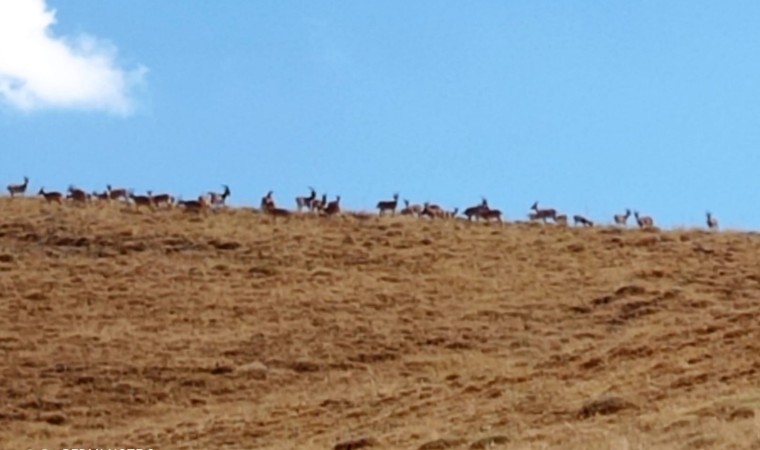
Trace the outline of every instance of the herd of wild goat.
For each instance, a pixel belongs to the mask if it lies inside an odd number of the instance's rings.
[[[70,185],[66,194],[54,191],[46,191],[42,187],[38,192],[46,201],[61,204],[65,201],[83,205],[96,201],[121,201],[131,205],[138,209],[142,207],[151,209],[179,207],[191,212],[205,212],[213,208],[223,207],[231,192],[227,185],[221,185],[225,189],[221,192],[210,191],[194,200],[177,200],[174,196],[164,193],[155,195],[149,190],[146,195],[135,195],[132,189],[117,188],[107,185],[105,191],[90,193]],[[325,193],[319,198],[316,191],[310,187],[310,195],[295,197],[297,212],[307,211],[317,214],[330,216],[341,213],[340,196],[329,202]],[[427,202],[421,205],[411,203],[405,199],[403,208],[399,209],[399,214],[420,217],[455,219],[460,212],[458,207],[451,211],[445,210],[438,205]],[[487,199],[483,198],[479,204],[464,209],[461,213],[468,221],[477,220],[502,222],[502,212],[488,205]],[[537,200],[531,207],[528,216],[529,221],[541,221],[545,223],[550,220],[557,225],[568,226],[568,216],[559,212],[553,208],[539,208]],[[277,206],[271,190],[261,199],[260,207],[263,212],[276,216],[289,216],[295,212]],[[394,194],[392,200],[380,200],[376,206],[379,215],[389,214],[395,215],[398,208],[399,194]],[[30,178],[24,177],[23,183],[9,184],[7,189],[11,197],[26,195]],[[654,220],[649,216],[641,216],[637,210],[633,214],[639,228],[654,228]],[[613,215],[614,225],[626,226],[632,211],[627,208],[624,214]],[[581,215],[573,215],[573,222],[575,226],[594,227],[594,222]],[[718,220],[708,211],[705,218],[707,227],[714,230],[718,228]]]

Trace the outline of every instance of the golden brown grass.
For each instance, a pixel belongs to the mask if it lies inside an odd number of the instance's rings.
[[[38,199],[0,199],[0,396],[0,448],[138,447],[160,449],[242,448],[396,448],[400,449],[487,448],[521,449],[760,448],[760,237],[752,233],[559,228],[554,226],[481,224],[396,217],[268,217],[243,208],[202,215],[171,211],[134,211],[116,207],[48,206]]]

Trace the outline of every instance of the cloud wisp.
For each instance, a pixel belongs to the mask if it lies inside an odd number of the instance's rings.
[[[55,10],[50,10],[44,0],[0,0],[0,100],[17,109],[27,111],[53,108],[58,109],[98,110],[125,116],[132,114],[135,107],[132,95],[134,88],[142,83],[147,69],[141,66],[131,70],[126,70],[118,65],[116,59],[117,50],[113,45],[88,35],[72,37],[56,37],[50,28],[55,22]]]

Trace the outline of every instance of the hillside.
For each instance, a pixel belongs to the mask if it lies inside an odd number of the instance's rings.
[[[275,219],[245,208],[200,216],[179,211],[135,212],[116,205],[83,207],[46,205],[39,199],[0,200],[0,391],[5,404],[0,413],[0,448],[136,447],[157,449],[244,448],[299,449],[347,448],[442,449],[490,448],[760,448],[760,385],[760,236],[751,233],[564,228],[534,224],[482,224],[409,218],[297,217]]]

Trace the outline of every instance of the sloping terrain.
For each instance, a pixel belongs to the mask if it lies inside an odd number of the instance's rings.
[[[246,208],[201,215],[176,211],[136,212],[117,205],[81,207],[45,205],[38,199],[0,200],[0,442],[0,449],[99,447],[171,449],[232,448],[312,449],[389,448],[397,449],[560,448],[760,448],[760,237],[752,233],[563,228],[532,224],[484,224],[395,217],[372,218],[298,216],[275,219]]]

